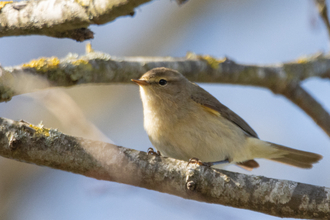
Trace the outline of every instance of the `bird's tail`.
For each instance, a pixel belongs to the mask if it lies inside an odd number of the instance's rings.
[[[318,154],[299,150],[294,149],[280,145],[267,142],[272,145],[270,146],[272,147],[279,151],[281,156],[270,158],[266,158],[268,159],[297,167],[302,168],[309,169],[307,168],[312,168],[312,164],[316,163],[323,158],[322,157],[322,156]]]
[[[258,139],[254,138],[249,138],[249,144],[248,144],[250,151],[254,158],[263,158],[282,163],[305,169],[312,168],[312,165],[322,159],[322,156],[318,154],[299,150],[294,149],[280,145],[268,142],[262,141]]]

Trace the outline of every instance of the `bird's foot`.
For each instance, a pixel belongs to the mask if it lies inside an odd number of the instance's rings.
[[[159,151],[155,152],[153,148],[148,148],[147,154],[150,155],[161,156],[161,153]]]

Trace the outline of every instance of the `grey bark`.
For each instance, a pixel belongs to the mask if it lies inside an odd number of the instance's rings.
[[[69,1],[65,0],[29,0],[31,1],[12,2],[0,7],[0,37],[8,36],[29,35],[44,35],[59,38],[70,38],[78,41],[82,41],[93,38],[93,32],[88,29],[87,27],[92,24],[100,25],[112,21],[118,17],[128,15],[133,16],[135,8],[144,3],[151,1],[152,0],[96,0],[92,1],[84,0]]]
[[[188,57],[181,58],[163,57],[113,57],[107,54],[93,52],[80,57],[72,54],[63,59],[54,58],[42,58],[23,65],[14,67],[0,68],[0,101],[6,101],[10,100],[12,96],[40,89],[56,86],[72,86],[80,84],[95,83],[130,83],[132,78],[139,78],[142,74],[151,69],[157,67],[166,67],[178,70],[190,80],[200,82],[215,82],[257,86],[267,88],[277,94],[283,95],[293,102],[303,110],[330,136],[330,115],[311,95],[300,86],[301,81],[311,77],[330,78],[330,55],[318,55],[287,63],[268,65],[250,65],[240,64],[228,59],[220,60],[207,56],[198,56],[190,53]],[[26,82],[32,77],[33,86]]]
[[[274,179],[258,176],[248,175],[205,167],[192,164],[187,166],[187,162],[158,156],[147,155],[147,153],[102,142],[83,139],[66,135],[56,130],[45,128],[41,125],[35,126],[23,121],[18,122],[0,117],[0,155],[9,158],[24,162],[36,164],[79,174],[94,178],[128,184],[178,196],[188,199],[252,210],[276,216],[311,219],[315,218],[330,219],[330,189],[291,181]]]

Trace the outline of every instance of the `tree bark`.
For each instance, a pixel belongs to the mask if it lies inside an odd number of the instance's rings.
[[[147,71],[156,67],[166,67],[178,70],[190,80],[199,82],[226,83],[257,86],[267,88],[277,94],[280,94],[286,97],[303,110],[330,136],[330,115],[311,95],[300,86],[300,82],[311,77],[330,78],[330,55],[325,56],[321,54],[307,58],[298,59],[297,61],[287,63],[270,65],[251,65],[239,64],[227,58],[223,59],[218,59],[208,56],[200,56],[193,54],[188,54],[188,56],[183,58],[161,57],[113,57],[107,54],[96,52],[92,52],[80,57],[72,54],[61,60],[55,57],[49,58],[41,58],[22,65],[14,67],[0,68],[0,101],[8,101],[15,95],[55,86],[72,86],[80,84],[95,83],[131,83],[131,78],[138,78]]]
[[[49,167],[79,174],[94,178],[128,184],[182,197],[188,199],[252,210],[276,216],[311,219],[315,218],[330,219],[330,189],[291,181],[266,178],[266,177],[241,174],[192,164],[187,166],[187,162],[158,156],[147,155],[147,153],[102,142],[83,139],[66,135],[54,129],[48,129],[41,125],[35,126],[23,121],[18,122],[0,117],[0,155],[20,161]]]
[[[92,24],[100,25],[114,20],[118,17],[127,15],[134,16],[134,8],[152,0],[93,0],[95,1],[81,0],[70,1],[64,0],[29,0],[31,1],[11,2],[6,2],[6,4],[0,4],[0,37],[9,36],[36,35],[44,35],[59,38],[69,38],[78,41],[83,41],[89,39],[94,38],[93,33],[87,27]]]

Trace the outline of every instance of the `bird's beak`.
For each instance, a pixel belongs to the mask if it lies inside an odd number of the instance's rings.
[[[132,79],[130,80],[136,83],[141,86],[148,85],[150,84],[145,80],[142,80]]]

